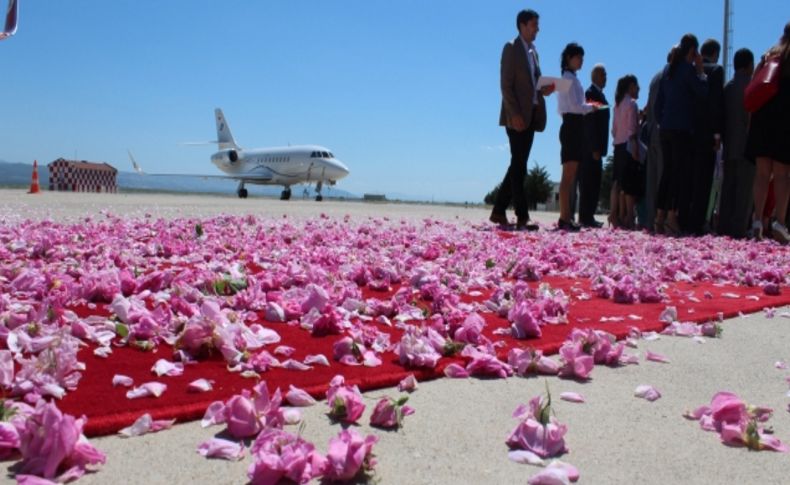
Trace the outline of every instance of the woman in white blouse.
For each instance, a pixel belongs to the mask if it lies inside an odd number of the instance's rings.
[[[566,91],[558,93],[558,109],[563,121],[560,131],[562,174],[560,186],[560,216],[557,229],[578,232],[579,226],[572,221],[570,202],[571,191],[574,187],[578,166],[584,155],[584,121],[583,116],[596,110],[597,106],[586,102],[584,90],[575,73],[582,67],[584,55],[584,49],[576,43],[570,43],[565,48],[561,57],[562,78],[571,81],[570,88]]]

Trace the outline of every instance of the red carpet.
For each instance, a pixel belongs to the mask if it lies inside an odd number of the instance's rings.
[[[80,351],[80,360],[88,364],[77,390],[70,393],[58,404],[62,411],[78,416],[84,414],[89,418],[84,432],[90,436],[111,434],[130,424],[142,414],[148,412],[156,419],[175,418],[182,422],[201,418],[207,406],[215,400],[223,400],[253,385],[253,381],[227,371],[225,362],[219,359],[187,366],[183,375],[178,377],[157,377],[149,370],[160,357],[171,361],[172,349],[164,345],[156,352],[145,352],[128,348],[114,348],[112,355],[106,359],[95,357],[91,348]],[[493,340],[503,340],[507,345],[501,349],[501,358],[513,347],[531,347],[555,354],[572,329],[592,327],[608,331],[622,339],[632,326],[644,331],[661,330],[665,325],[657,319],[667,304],[620,304],[594,297],[586,302],[571,299],[568,325],[544,325],[542,338],[518,341],[507,336],[492,335],[494,329],[510,326],[507,321],[489,314],[483,314],[488,324],[485,334]],[[435,370],[404,369],[392,353],[383,354],[384,365],[375,368],[353,367],[331,362],[331,367],[317,366],[309,371],[273,369],[262,375],[272,390],[278,386],[286,392],[290,384],[303,388],[316,397],[322,398],[330,379],[337,374],[344,374],[348,383],[357,384],[363,390],[393,386],[411,372],[421,381],[442,376],[442,369],[455,359],[443,359]],[[672,305],[677,307],[680,320],[702,322],[715,319],[720,311],[726,317],[790,304],[790,293],[786,291],[781,296],[765,296],[760,288],[724,287],[708,284],[679,284],[672,285],[667,291]],[[333,344],[340,336],[313,337],[302,329],[281,324],[270,324],[282,337],[280,344],[297,348],[293,358],[301,361],[306,355],[322,353],[331,360]],[[113,388],[111,382],[115,373],[133,377],[136,385],[155,380],[167,384],[168,389],[161,397],[130,400],[125,397],[128,388],[120,387]],[[214,391],[193,395],[186,392],[187,384],[198,378],[215,380]],[[588,291],[588,283],[556,278],[545,278],[542,282],[569,292],[574,284]],[[390,331],[392,344],[400,341],[400,331],[379,326],[381,330]],[[600,323],[601,317],[625,317],[624,321]],[[701,302],[690,302],[685,297],[692,290]],[[723,297],[723,292],[742,295],[737,299]],[[710,300],[702,297],[707,290],[714,296]],[[630,319],[628,315],[639,315],[641,320]],[[759,300],[747,299],[747,295],[759,296]]]

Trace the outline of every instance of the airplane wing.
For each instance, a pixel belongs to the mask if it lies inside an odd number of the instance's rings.
[[[213,175],[197,174],[157,173],[153,174],[143,171],[134,158],[130,150],[127,150],[134,171],[138,174],[143,176],[162,177],[183,177],[207,179],[221,179],[236,180],[254,183],[263,183],[273,181],[273,174],[265,167],[260,167],[261,170],[233,175]]]
[[[17,30],[18,18],[18,0],[9,0],[9,2],[5,20],[4,28],[2,32],[0,32],[0,41],[10,37],[15,34]]]

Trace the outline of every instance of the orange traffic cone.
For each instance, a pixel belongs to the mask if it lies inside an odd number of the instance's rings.
[[[33,194],[39,193],[40,191],[38,174],[37,167],[37,161],[34,160],[31,185],[28,193]]]

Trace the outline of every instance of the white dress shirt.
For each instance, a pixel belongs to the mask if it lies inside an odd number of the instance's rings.
[[[593,105],[586,103],[584,90],[580,82],[573,71],[567,70],[563,73],[562,78],[570,80],[572,84],[567,92],[558,92],[558,110],[561,115],[568,114],[587,114],[593,111]]]

